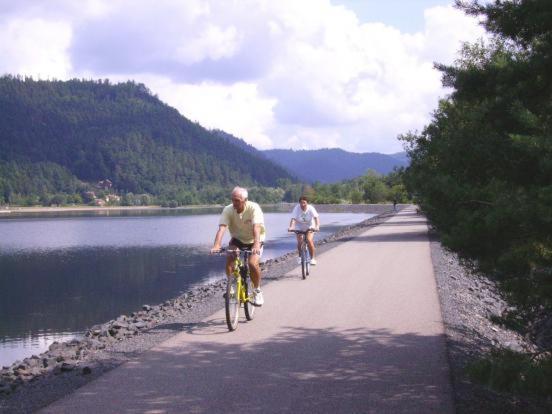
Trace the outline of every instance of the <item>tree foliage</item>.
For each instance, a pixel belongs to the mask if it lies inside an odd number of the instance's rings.
[[[482,5],[477,2],[456,2],[468,13],[484,17],[485,27],[495,36],[489,44],[478,43],[464,46],[459,60],[453,66],[437,65],[442,72],[444,85],[454,89],[449,97],[441,101],[431,123],[419,134],[408,134],[402,137],[406,144],[411,161],[405,177],[408,189],[415,194],[420,205],[443,235],[443,242],[467,258],[475,260],[481,268],[498,276],[513,299],[528,312],[549,312],[552,306],[552,116],[552,2],[545,0],[496,1]]]
[[[328,204],[351,203],[356,204],[361,203],[376,204],[386,202],[390,202],[405,203],[409,202],[410,198],[402,181],[402,169],[397,169],[385,176],[378,173],[372,170],[368,170],[364,175],[351,180],[346,180],[339,183],[327,184],[315,183],[311,189],[303,189],[303,193],[308,193],[310,190],[310,198],[314,203],[323,204]]]

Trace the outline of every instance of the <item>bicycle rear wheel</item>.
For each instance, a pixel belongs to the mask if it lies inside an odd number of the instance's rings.
[[[225,301],[226,320],[229,331],[233,331],[237,329],[238,325],[240,304],[239,299],[239,289],[241,288],[241,284],[237,277],[230,276],[227,281],[227,287]]]
[[[255,311],[256,307],[252,303],[253,293],[254,287],[251,278],[247,277],[246,282],[244,286],[245,292],[245,297],[247,298],[244,304],[244,310],[246,318],[249,321],[254,319]]]

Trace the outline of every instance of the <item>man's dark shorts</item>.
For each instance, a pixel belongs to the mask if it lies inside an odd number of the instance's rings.
[[[252,248],[254,243],[244,243],[239,240],[235,238],[231,238],[230,242],[229,240],[229,245],[232,246],[234,246],[240,249],[250,249]],[[261,242],[260,244],[261,248],[264,244],[264,242]]]

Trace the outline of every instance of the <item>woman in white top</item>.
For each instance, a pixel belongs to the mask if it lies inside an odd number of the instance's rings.
[[[319,230],[320,224],[319,215],[314,207],[314,206],[308,204],[308,199],[303,195],[299,200],[299,204],[294,207],[288,231],[289,230],[298,230],[305,231],[309,229]],[[307,232],[307,243],[311,259],[310,262],[311,265],[316,265],[315,254],[314,239],[313,232]],[[303,234],[297,234],[297,246],[300,257],[300,250],[303,239]]]

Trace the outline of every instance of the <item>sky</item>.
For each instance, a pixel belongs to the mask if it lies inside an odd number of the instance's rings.
[[[402,151],[402,144],[396,139],[399,134],[420,131],[428,124],[439,100],[449,93],[441,84],[441,75],[433,66],[434,62],[452,64],[463,42],[473,42],[485,37],[484,31],[475,19],[452,7],[453,0],[78,0],[0,0],[0,74],[25,75],[43,79],[110,79],[113,83],[131,80],[144,84],[163,101],[179,110],[181,114],[209,129],[221,129],[242,139],[259,149],[282,148],[301,149],[342,148],[348,151],[392,153]]]

